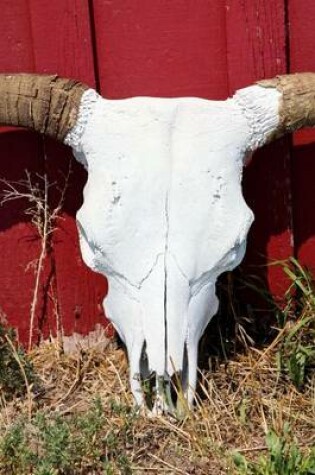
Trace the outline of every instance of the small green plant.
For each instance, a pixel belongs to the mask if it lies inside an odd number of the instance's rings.
[[[34,463],[34,455],[30,449],[28,443],[24,430],[25,430],[25,421],[20,421],[13,426],[3,437],[0,442],[0,473],[14,474],[19,473],[27,473],[27,471]],[[3,466],[6,466],[6,472],[2,471]]]
[[[0,395],[6,400],[10,400],[14,397],[24,395],[27,390],[27,385],[32,386],[37,380],[32,364],[22,348],[17,342],[15,331],[11,328],[6,327],[0,320]]]
[[[38,412],[31,421],[22,418],[7,430],[4,436],[0,437],[0,474],[13,475],[17,474],[21,475],[33,473],[37,475],[75,475],[91,473],[109,474],[118,472],[128,475],[131,471],[130,461],[125,449],[126,445],[133,443],[133,423],[135,419],[135,412],[130,409],[118,404],[112,408],[116,415],[120,415],[119,424],[113,426],[105,413],[100,399],[96,398],[86,412],[80,415],[76,414],[66,417],[56,414],[48,414],[44,412]]]
[[[248,461],[245,456],[237,452],[233,454],[233,458],[238,474],[243,475],[315,475],[315,449],[311,450],[309,454],[304,455],[292,439],[292,436],[288,425],[284,425],[283,435],[277,435],[275,431],[271,431],[267,434],[266,439],[267,453],[259,458],[257,462]]]
[[[284,271],[291,281],[291,285],[286,294],[287,305],[283,311],[278,313],[278,322],[282,333],[282,337],[277,352],[277,363],[279,373],[286,374],[298,390],[303,389],[310,370],[315,367],[315,297],[311,275],[292,257],[283,267]]]

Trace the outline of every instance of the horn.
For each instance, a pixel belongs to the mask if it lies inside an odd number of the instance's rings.
[[[273,88],[279,91],[281,94],[278,113],[279,113],[279,123],[274,133],[270,136],[268,142],[276,138],[304,127],[311,127],[315,126],[315,73],[298,73],[286,75],[278,76],[274,78],[260,81],[256,84],[265,88]]]
[[[75,124],[78,114],[81,100],[83,93],[90,87],[77,81],[58,77],[57,75],[17,74],[0,74],[0,124],[25,127],[30,128],[42,134],[47,135],[59,141],[64,142],[65,137]]]

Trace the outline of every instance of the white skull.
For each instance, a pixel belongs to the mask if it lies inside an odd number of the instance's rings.
[[[268,135],[278,124],[278,105],[280,93],[275,89],[252,86],[237,92],[233,99],[217,102],[194,98],[164,99],[143,97],[120,100],[105,100],[91,90],[84,93],[77,124],[65,140],[73,147],[76,158],[84,164],[88,171],[88,179],[84,192],[84,203],[77,216],[82,254],[87,266],[109,278],[109,293],[104,302],[106,313],[126,345],[129,357],[131,387],[136,401],[140,406],[145,402],[140,379],[155,373],[157,394],[155,410],[164,409],[168,403],[163,396],[162,382],[170,379],[175,372],[181,375],[182,386],[190,405],[193,400],[196,383],[198,342],[212,316],[217,312],[216,281],[219,275],[236,267],[242,261],[245,251],[247,235],[253,219],[253,214],[244,201],[241,185],[242,171],[246,155],[265,142]]]

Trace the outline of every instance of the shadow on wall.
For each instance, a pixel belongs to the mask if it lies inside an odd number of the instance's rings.
[[[255,221],[249,234],[246,257],[241,265],[234,272],[221,277],[218,284],[218,292],[220,296],[220,308],[216,317],[211,321],[201,342],[200,367],[209,368],[209,357],[220,358],[226,352],[231,355],[244,347],[244,330],[258,345],[266,343],[274,334],[272,327],[276,322],[274,308],[281,300],[289,284],[280,265],[272,265],[272,260],[277,261],[283,260],[293,255],[315,275],[315,195],[314,191],[315,171],[315,143],[292,147],[289,138],[278,141],[258,151],[249,166],[245,169],[243,183],[245,200],[254,213]],[[286,150],[291,149],[291,159]]]
[[[30,173],[36,183],[40,186],[42,181],[40,177],[44,177],[45,172],[48,176],[49,182],[52,186],[49,195],[49,204],[52,209],[57,205],[59,198],[59,191],[68,172],[69,162],[71,158],[71,152],[68,148],[51,141],[45,139],[45,145],[42,138],[38,134],[22,130],[12,130],[7,133],[0,135],[0,172],[1,180],[17,183],[17,184],[26,179],[26,170]],[[71,160],[71,174],[68,191],[65,200],[63,209],[66,214],[74,217],[77,209],[82,205],[82,191],[86,178],[86,174],[83,168],[73,160]],[[2,206],[0,210],[1,215],[0,224],[0,232],[10,228],[18,223],[28,223],[31,219],[25,212],[27,205],[24,200],[17,200],[9,206]],[[8,187],[2,181],[1,190]]]
[[[294,146],[292,156],[292,184],[293,206],[294,239],[296,256],[303,265],[307,265],[315,276],[315,193],[314,189],[315,177],[315,138],[314,129],[311,132],[311,143],[304,145]]]

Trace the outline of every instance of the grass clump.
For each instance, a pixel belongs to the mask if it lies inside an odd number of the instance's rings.
[[[282,435],[277,434],[272,430],[266,435],[266,452],[263,456],[259,457],[257,461],[248,461],[245,456],[238,452],[233,455],[233,459],[239,475],[315,475],[315,448],[311,449],[308,454],[304,454],[292,439],[292,435],[288,425],[285,425]]]
[[[298,390],[302,390],[308,378],[315,367],[315,320],[314,316],[315,310],[315,297],[312,278],[306,269],[302,268],[296,259],[291,258],[288,264],[284,265],[284,271],[291,280],[291,284],[286,294],[287,305],[282,312],[278,313],[278,322],[280,330],[281,339],[277,351],[277,361],[279,373],[283,375],[287,375],[290,380]]]
[[[30,421],[22,417],[10,427],[0,439],[0,473],[9,475],[20,474],[48,475],[59,474],[74,475],[96,473],[106,474],[117,473],[117,469],[126,474],[131,473],[129,456],[125,451],[125,445],[133,443],[132,424],[135,414],[128,408],[114,405],[112,410],[124,413],[123,422],[119,427],[111,424],[111,420],[106,415],[101,402],[98,397],[91,404],[87,412],[80,414],[71,414],[65,417],[59,414],[48,414],[40,410]]]
[[[31,360],[28,357],[22,347],[18,344],[15,331],[11,328],[8,328],[0,319],[0,394],[2,399],[4,398],[10,400],[15,397],[19,397],[25,394],[30,386],[36,382],[36,377]]]

